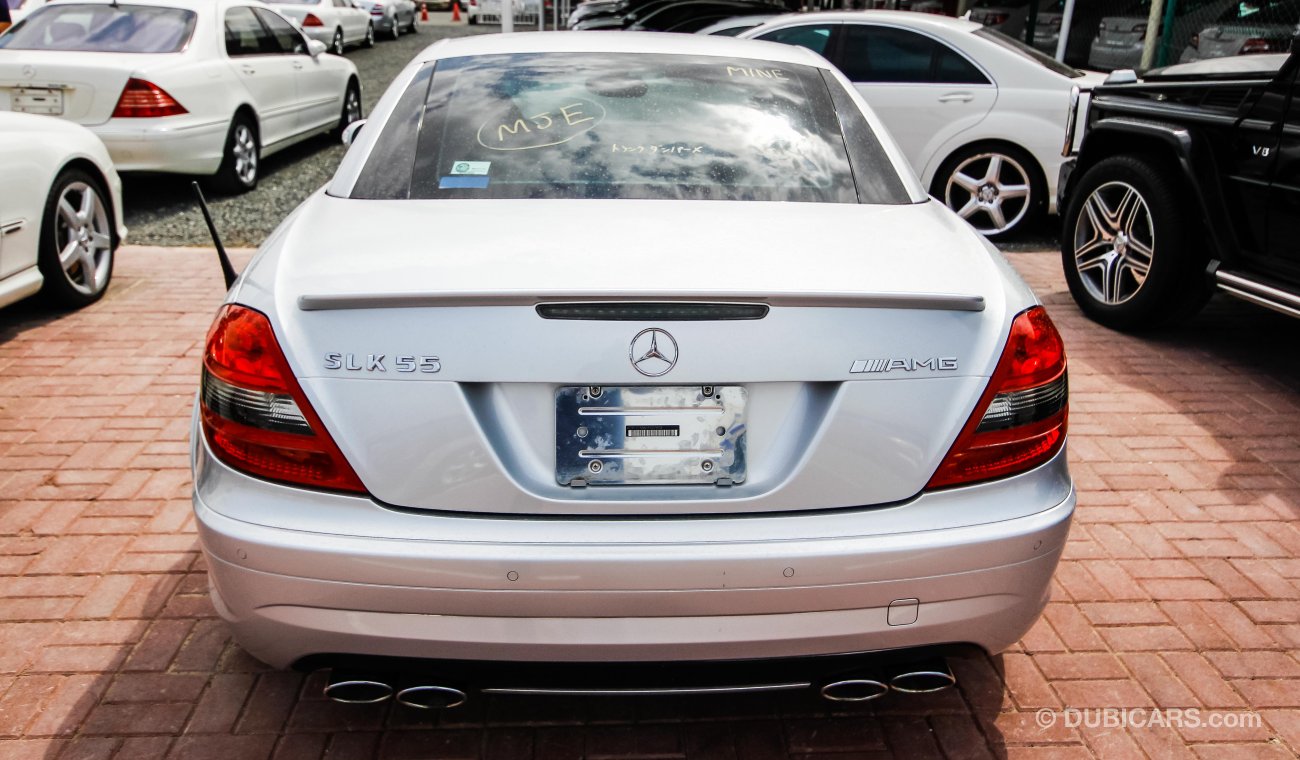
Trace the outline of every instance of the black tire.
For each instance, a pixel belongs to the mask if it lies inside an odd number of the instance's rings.
[[[373,23],[368,23],[366,33],[362,43],[362,46],[366,48],[373,48],[375,45],[375,35]]]
[[[1047,184],[1038,162],[1027,152],[1015,146],[999,143],[977,143],[957,150],[943,162],[932,180],[931,195],[965,218],[976,230],[989,239],[1000,239],[1032,226],[1047,209]],[[1028,196],[1010,196],[1002,192],[1002,187],[1028,187]],[[958,171],[969,180],[977,183],[978,187],[966,187],[955,180]],[[1002,225],[993,211],[995,206],[1002,218]],[[996,172],[997,179],[993,180],[991,172]]]
[[[1199,216],[1178,186],[1179,176],[1163,165],[1130,154],[1107,158],[1090,167],[1079,179],[1062,219],[1061,245],[1063,266],[1070,292],[1082,311],[1095,321],[1113,329],[1131,331],[1147,329],[1192,316],[1205,303],[1212,291],[1205,273],[1209,257],[1194,224]],[[1097,223],[1105,227],[1106,234],[1097,233]]]
[[[473,25],[477,25],[478,21],[476,16],[470,15],[467,14],[467,24],[472,26]]]
[[[330,47],[329,52],[340,56],[344,55],[345,47],[343,33],[341,28],[337,28]]]
[[[239,113],[233,118],[227,137],[221,165],[212,180],[213,187],[220,192],[228,194],[239,194],[253,190],[260,179],[260,139],[255,123],[247,114]],[[248,162],[251,141],[251,168]]]
[[[345,90],[339,123],[334,132],[336,139],[341,139],[345,130],[349,125],[363,117],[363,112],[360,89],[356,79],[350,79]]]
[[[40,296],[46,301],[60,308],[80,308],[98,301],[105,293],[111,281],[116,242],[113,232],[114,220],[111,198],[98,178],[79,168],[66,168],[56,177],[45,204],[39,230],[38,267],[44,280]],[[89,209],[89,214],[75,213],[78,221],[72,223],[60,210],[60,200],[66,200],[77,213]],[[61,260],[60,252],[65,249],[70,251],[67,267]],[[92,194],[87,204],[87,193]]]
[[[413,8],[411,15],[409,25],[407,29],[408,33],[414,34],[418,33],[417,17],[417,13]]]

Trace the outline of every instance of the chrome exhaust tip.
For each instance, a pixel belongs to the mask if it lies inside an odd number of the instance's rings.
[[[956,678],[945,660],[939,659],[909,664],[908,669],[893,676],[888,683],[892,689],[901,693],[920,694],[938,692],[953,687],[956,683]]]
[[[346,704],[372,704],[384,702],[393,696],[393,687],[387,683],[346,673],[332,673],[329,684],[324,688],[324,695],[333,701]]]
[[[433,685],[418,685],[404,688],[396,694],[396,700],[399,704],[418,709],[430,710],[437,709],[450,709],[464,704],[468,698],[464,692],[456,688]]]
[[[855,678],[828,683],[821,687],[820,692],[822,697],[830,701],[841,702],[864,702],[879,698],[888,693],[890,688],[886,683],[870,678]]]

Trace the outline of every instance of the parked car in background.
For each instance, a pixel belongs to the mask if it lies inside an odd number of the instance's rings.
[[[110,0],[52,3],[0,38],[0,102],[8,102],[11,110],[55,116],[89,127],[106,145],[119,171],[163,172],[211,176],[218,188],[233,193],[256,187],[262,158],[306,138],[345,126],[361,117],[361,90],[355,66],[345,59],[325,54],[324,44],[308,39],[286,19],[264,4],[247,0],[133,0],[128,4]]]
[[[83,307],[101,298],[111,281],[115,250],[127,232],[122,221],[121,183],[103,143],[90,131],[75,124],[45,116],[0,111],[0,199],[0,307],[40,292],[51,302],[66,307]]]
[[[1120,330],[1142,330],[1193,315],[1215,289],[1300,318],[1300,143],[1300,106],[1292,99],[1300,57],[1294,50],[1279,68],[1276,55],[1194,62],[1166,68],[1132,84],[1105,84],[1093,92],[1079,154],[1066,167],[1063,191],[1066,200],[1061,239],[1063,264],[1072,296],[1088,317]]]
[[[278,0],[271,5],[283,15],[296,23],[307,37],[325,43],[329,52],[342,56],[347,46],[373,46],[375,38],[375,26],[372,21],[370,12],[349,0]]]
[[[1023,38],[1030,0],[977,0],[971,4],[967,13],[967,19],[1012,37]]]
[[[952,687],[957,678],[941,657],[975,647],[980,661],[1015,644],[1042,614],[1076,503],[1065,450],[1068,409],[1065,347],[1047,312],[993,246],[926,194],[863,97],[824,59],[800,48],[694,35],[558,33],[456,37],[426,48],[393,82],[326,188],[301,204],[246,267],[209,330],[192,433],[193,505],[215,607],[246,652],[275,667],[330,668],[324,691],[333,700],[443,708],[478,700],[481,690],[601,695],[808,689],[840,702]]]
[[[418,11],[415,3],[411,0],[355,0],[356,5],[369,13],[372,26],[377,34],[383,34],[395,40],[403,33],[418,33]]]
[[[776,17],[775,15],[755,14],[729,17],[713,23],[695,32],[697,34],[719,36],[736,36],[745,31],[751,29]]]
[[[1148,28],[1151,0],[1138,0],[1127,7],[1122,13],[1103,17],[1089,54],[1088,66],[1103,71],[1126,68],[1139,69]],[[1235,5],[1238,0],[1179,0],[1170,38],[1156,40],[1157,46],[1165,46],[1170,59],[1179,55],[1194,34],[1203,28],[1230,6]]]
[[[1182,62],[1241,55],[1286,52],[1292,39],[1300,29],[1300,3],[1295,0],[1252,1],[1244,0],[1228,8],[1209,26],[1193,36],[1181,56]]]
[[[723,19],[749,14],[771,18],[785,10],[783,6],[746,0],[671,0],[660,6],[655,6],[653,10],[648,6],[640,12],[628,16],[626,29],[630,31],[646,31],[692,33]]]
[[[468,24],[490,23],[495,24],[500,23],[500,18],[503,5],[502,0],[471,0],[466,14]],[[516,24],[520,23],[520,19],[527,19],[535,24],[537,20],[539,11],[543,6],[541,0],[511,0]]]
[[[825,56],[845,74],[888,127],[926,187],[984,235],[996,237],[1027,225],[1035,216],[1055,210],[1055,191],[1065,133],[1064,115],[1074,90],[1087,91],[1103,77],[1075,70],[1018,41],[972,21],[910,12],[862,11],[787,15],[744,33],[742,37],[801,45]]]

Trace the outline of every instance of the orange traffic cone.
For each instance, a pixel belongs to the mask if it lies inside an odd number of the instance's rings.
[[[421,21],[426,23],[429,19],[427,4],[427,2],[421,2]]]
[[[460,7],[459,2],[452,2],[452,11],[451,22],[458,22],[461,20],[460,11]]]

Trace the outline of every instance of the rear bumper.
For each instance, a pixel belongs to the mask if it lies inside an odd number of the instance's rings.
[[[1065,543],[1076,496],[1067,484],[1064,498],[1026,510],[1024,517],[944,530],[920,524],[911,532],[868,535],[876,509],[780,516],[653,520],[503,519],[429,513],[417,516],[432,538],[403,535],[381,538],[314,533],[232,519],[219,511],[224,500],[265,498],[268,514],[277,508],[277,492],[295,491],[224,471],[220,488],[198,488],[194,502],[216,608],[249,653],[278,668],[324,654],[464,660],[555,662],[628,662],[783,658],[969,643],[995,653],[1013,644],[1034,623],[1048,599],[1050,579]],[[1064,453],[1051,463],[1016,478],[1024,486],[1007,492],[1037,497],[1042,480],[1066,478]],[[754,520],[774,527],[771,538],[754,540]],[[220,469],[200,443],[200,470]],[[386,511],[367,499],[354,499],[362,511]]]
[[[112,119],[105,123],[89,128],[104,142],[119,172],[135,171],[160,172],[199,175],[215,174],[220,165],[230,122],[225,120],[193,119],[182,117],[166,117],[153,119]]]
[[[1102,70],[1129,69],[1135,69],[1140,66],[1142,51],[1142,46],[1106,47],[1094,43],[1089,54],[1088,63],[1089,67]]]

